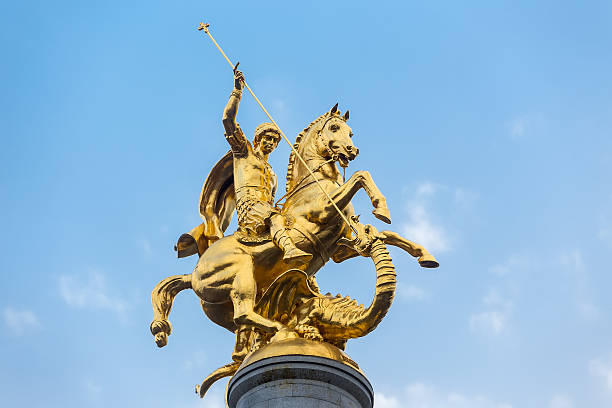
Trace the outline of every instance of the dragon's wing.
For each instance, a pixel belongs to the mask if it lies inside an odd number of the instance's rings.
[[[232,152],[228,151],[211,170],[202,188],[199,204],[199,211],[204,222],[189,232],[181,235],[175,247],[179,258],[189,256],[196,253],[200,255],[214,242],[221,239],[231,220],[236,204],[234,184],[233,157]]]
[[[307,274],[300,270],[293,269],[285,272],[276,279],[264,293],[255,306],[254,311],[260,315],[270,319],[280,321],[286,324],[283,320],[289,317],[298,299],[303,299],[321,296],[309,286]]]

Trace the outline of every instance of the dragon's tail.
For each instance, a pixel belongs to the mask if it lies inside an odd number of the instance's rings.
[[[213,383],[222,378],[233,375],[238,369],[241,363],[239,362],[232,362],[221,367],[212,372],[210,375],[205,378],[201,385],[196,385],[195,390],[197,395],[198,393],[201,399],[205,394],[212,385]]]

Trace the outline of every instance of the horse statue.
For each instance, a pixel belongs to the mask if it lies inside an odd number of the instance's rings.
[[[160,281],[152,293],[154,318],[150,328],[158,347],[165,346],[172,329],[168,319],[174,297],[182,290],[191,289],[198,295],[204,312],[212,321],[236,334],[236,342],[232,356],[233,362],[214,371],[196,391],[202,396],[214,381],[235,372],[254,345],[301,336],[309,338],[333,338],[333,344],[343,348],[346,338],[364,335],[376,326],[390,305],[389,296],[382,307],[376,306],[376,318],[371,321],[359,320],[357,312],[346,313],[361,322],[353,330],[348,318],[343,325],[346,336],[332,335],[333,322],[324,322],[322,305],[347,308],[351,302],[333,301],[320,294],[313,276],[331,259],[340,262],[359,255],[369,256],[376,260],[377,275],[388,276],[389,272],[379,271],[379,264],[392,265],[383,244],[389,244],[401,248],[417,259],[421,267],[432,268],[439,266],[437,261],[425,248],[390,231],[377,231],[371,226],[365,227],[358,223],[351,201],[357,192],[363,188],[372,203],[374,216],[385,223],[392,222],[385,198],[367,171],[357,171],[345,182],[338,166],[345,169],[360,151],[353,143],[353,133],[347,122],[349,117],[348,110],[343,116],[336,106],[310,123],[297,137],[294,147],[308,167],[292,152],[289,159],[285,199],[281,212],[286,218],[288,233],[298,248],[314,256],[308,263],[295,269],[284,263],[282,252],[270,239],[252,243],[243,243],[234,235],[223,236],[235,207],[230,156],[226,155],[213,169],[203,188],[200,206],[205,222],[188,234],[181,236],[176,248],[180,257],[197,253],[200,257],[191,274],[173,276]],[[300,310],[279,310],[278,304],[290,305],[298,294],[303,301]]]

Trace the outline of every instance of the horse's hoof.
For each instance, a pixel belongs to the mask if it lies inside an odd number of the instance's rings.
[[[425,254],[418,259],[418,261],[421,267],[428,268],[435,268],[439,267],[439,264],[435,258],[430,254]]]
[[[164,332],[160,332],[155,335],[155,342],[159,348],[166,346],[168,343],[168,338],[166,333]]]
[[[388,224],[391,224],[390,213],[390,211],[385,207],[381,208],[375,208],[372,212],[375,217],[380,220]]]

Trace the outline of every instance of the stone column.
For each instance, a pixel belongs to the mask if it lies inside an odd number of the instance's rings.
[[[230,408],[278,408],[282,407],[309,408],[373,408],[373,391],[369,382],[348,356],[333,346],[325,343],[314,343],[300,338],[281,342],[295,347],[281,347],[283,351],[295,352],[295,348],[302,348],[305,354],[286,354],[269,356],[276,352],[270,350],[257,356],[250,356],[229,382],[227,392],[227,401]],[[265,349],[274,345],[270,344]]]

